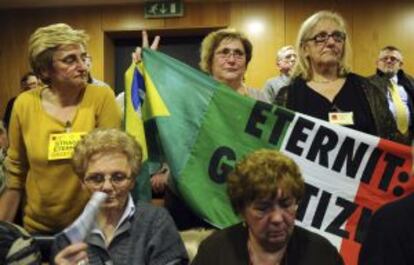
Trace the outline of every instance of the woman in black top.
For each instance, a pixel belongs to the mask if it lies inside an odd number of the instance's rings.
[[[344,21],[340,15],[329,11],[320,11],[307,19],[302,25],[297,38],[298,56],[298,62],[294,70],[292,82],[289,86],[282,88],[275,101],[276,104],[311,116],[384,138],[392,139],[396,131],[395,125],[386,121],[392,121],[392,117],[388,109],[387,101],[384,95],[366,79],[350,72],[346,63],[348,54],[350,49]]]

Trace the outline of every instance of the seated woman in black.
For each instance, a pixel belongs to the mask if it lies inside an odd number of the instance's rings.
[[[235,169],[228,177],[228,193],[234,209],[245,221],[215,233],[201,243],[199,250],[192,264],[197,265],[230,265],[234,264],[241,265],[287,264],[292,265],[332,265],[343,264],[342,259],[335,247],[326,239],[321,236],[300,227],[294,225],[298,204],[305,191],[304,181],[297,166],[293,160],[274,150],[259,150],[249,155],[236,165]]]

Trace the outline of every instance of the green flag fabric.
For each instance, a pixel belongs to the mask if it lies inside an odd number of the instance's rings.
[[[241,95],[226,87],[205,74],[161,53],[150,50],[145,48],[143,56],[145,78],[150,79],[164,104],[171,115],[156,118],[156,122],[164,152],[174,177],[174,183],[180,194],[193,210],[201,217],[213,225],[219,227],[225,227],[238,221],[239,219],[232,210],[226,191],[225,176],[237,159],[257,148],[269,147],[276,148],[273,144],[267,143],[261,139],[245,133],[239,133],[245,131],[246,123],[256,102],[252,99]],[[271,131],[266,129],[265,134],[270,135]],[[147,91],[151,89],[147,85]],[[150,106],[153,102],[147,102]],[[144,117],[148,119],[152,117]],[[267,106],[272,106],[262,103]]]

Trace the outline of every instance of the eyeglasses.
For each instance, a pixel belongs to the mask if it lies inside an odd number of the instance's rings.
[[[68,66],[73,66],[79,63],[84,64],[85,64],[91,60],[91,57],[86,54],[82,54],[81,56],[78,56],[74,54],[72,54],[60,59],[56,59],[56,60],[65,64]]]
[[[284,198],[280,199],[276,204],[273,200],[266,200],[253,202],[251,205],[251,208],[256,216],[260,218],[266,217],[267,216],[275,210],[279,210],[290,215],[296,214],[295,213],[298,207],[298,203],[297,203],[296,199],[287,197],[289,198]]]
[[[324,31],[322,31],[314,36],[314,37],[306,39],[305,41],[314,41],[317,43],[326,43],[331,36],[335,42],[342,43],[344,42],[346,38],[346,34],[343,32],[339,31],[335,31],[330,34]]]
[[[124,173],[120,172],[115,172],[110,175],[106,175],[101,173],[96,173],[89,175],[84,178],[84,182],[88,185],[94,188],[101,188],[103,185],[106,179],[110,179],[109,180],[114,187],[121,187],[127,183],[131,178],[127,176]]]
[[[223,49],[216,52],[216,53],[220,58],[225,59],[229,59],[233,54],[233,58],[237,60],[240,60],[244,58],[245,56],[245,52],[239,49],[233,49],[225,48]]]
[[[396,63],[401,61],[400,59],[394,56],[385,56],[379,59],[379,60],[385,63],[385,62],[390,61],[392,62],[390,63]]]

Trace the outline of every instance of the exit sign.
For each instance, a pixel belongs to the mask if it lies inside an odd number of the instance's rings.
[[[153,18],[174,17],[178,17],[183,16],[183,5],[182,0],[167,0],[163,1],[149,1],[145,2],[145,18]]]

